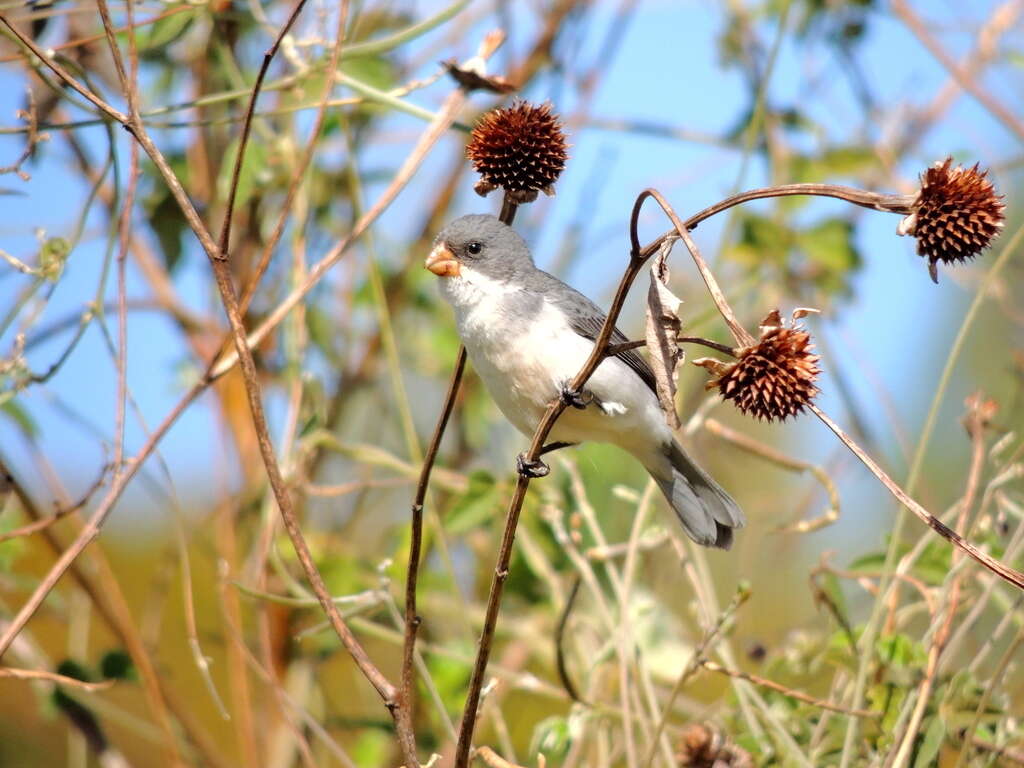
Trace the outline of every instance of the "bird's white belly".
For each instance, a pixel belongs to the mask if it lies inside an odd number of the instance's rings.
[[[577,334],[569,325],[564,315],[545,301],[532,319],[512,318],[496,325],[506,332],[496,335],[493,312],[502,310],[485,303],[456,313],[460,333],[475,368],[501,411],[514,426],[528,436],[532,436],[549,403],[558,396],[562,385],[574,378],[592,352],[593,343]],[[599,401],[584,410],[569,408],[562,412],[548,440],[574,443],[586,441],[612,442],[635,454],[649,451],[652,431],[669,434],[655,396],[631,369],[616,358],[609,358],[599,366],[585,386]]]

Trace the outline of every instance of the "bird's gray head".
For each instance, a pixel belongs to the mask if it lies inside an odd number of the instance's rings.
[[[526,242],[511,228],[492,215],[466,215],[448,224],[437,236],[433,249],[425,262],[425,267],[436,274],[445,278],[464,277],[471,272],[481,275],[493,281],[505,283],[533,271],[534,264]]]

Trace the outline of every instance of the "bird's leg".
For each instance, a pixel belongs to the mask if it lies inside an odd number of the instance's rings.
[[[550,470],[549,466],[538,458],[533,460],[528,458],[526,452],[518,454],[516,462],[517,472],[521,475],[528,478],[538,478],[543,477],[549,474]]]
[[[528,459],[527,454],[524,452],[517,456],[517,469],[518,473],[526,477],[535,478],[543,477],[549,474],[550,470],[549,466],[538,458],[534,460]],[[575,445],[575,443],[556,441],[543,446],[539,452],[538,456],[557,450]]]
[[[563,403],[574,408],[582,410],[594,402],[595,398],[594,394],[588,390],[575,390],[570,387],[570,382],[566,381],[562,383],[560,390],[560,398]]]

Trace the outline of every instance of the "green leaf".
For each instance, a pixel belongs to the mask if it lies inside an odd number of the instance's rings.
[[[121,649],[116,649],[108,652],[102,657],[99,667],[102,678],[109,680],[132,680],[137,679],[136,671],[130,656],[127,652]]]
[[[156,236],[159,243],[165,267],[169,273],[173,273],[181,260],[183,236],[187,228],[187,223],[179,207],[164,187],[158,187],[156,192],[145,200],[144,205],[150,226]]]
[[[495,479],[490,473],[484,470],[476,470],[469,475],[469,488],[455,504],[447,518],[445,527],[453,535],[461,535],[493,518],[500,508],[500,496]]]
[[[847,570],[851,571],[871,573],[877,573],[883,570],[886,556],[882,551],[868,554],[856,559],[848,566]]]
[[[905,667],[918,666],[924,663],[926,656],[924,649],[904,634],[894,634],[880,637],[876,642],[876,651],[882,661],[891,665]]]
[[[136,43],[140,53],[157,53],[157,49],[162,49],[182,36],[194,18],[194,12],[190,10],[179,10],[168,15],[145,27],[140,28],[136,33]],[[127,38],[127,33],[120,33],[120,37]],[[167,9],[171,11],[176,9]]]
[[[69,241],[62,237],[53,237],[47,239],[42,245],[39,255],[39,271],[42,277],[52,282],[56,282],[60,277],[72,248]]]
[[[235,204],[235,211],[244,207],[260,184],[267,181],[271,176],[267,164],[267,148],[254,138],[250,138],[239,173]],[[222,162],[218,176],[217,187],[219,199],[226,201],[232,180],[240,140],[236,138],[229,145]]]
[[[769,218],[755,214],[741,214],[738,243],[727,250],[727,255],[736,261],[753,266],[766,263],[785,264],[792,242],[792,236],[789,230]]]
[[[848,220],[837,218],[831,218],[797,234],[797,241],[800,247],[806,254],[810,261],[831,272],[840,273],[848,272],[860,266],[860,257],[853,243],[853,224]]]
[[[940,717],[932,717],[916,756],[913,768],[929,768],[937,763],[936,758],[945,739],[946,729]]]
[[[567,753],[572,743],[572,732],[567,718],[555,716],[541,721],[534,730],[529,751],[530,756],[540,753],[545,755],[549,763],[556,765],[561,764]]]
[[[345,74],[354,79],[379,90],[386,91],[395,87],[396,81],[394,68],[390,60],[382,56],[358,56],[345,61],[340,68]]]
[[[0,411],[6,414],[15,424],[21,431],[24,436],[30,438],[34,438],[38,436],[39,432],[38,427],[28,412],[17,403],[13,401],[9,400],[0,405]]]

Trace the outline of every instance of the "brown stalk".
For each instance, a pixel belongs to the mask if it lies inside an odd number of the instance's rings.
[[[877,718],[881,716],[881,712],[861,709],[850,709],[819,699],[766,678],[725,667],[707,659],[701,659],[699,663],[705,669],[733,678],[745,680],[755,685],[773,690],[786,696],[811,705],[815,707],[852,716],[868,718]]]
[[[98,682],[89,682],[43,670],[30,670],[0,666],[0,678],[6,678],[26,680],[42,680],[88,692],[94,692],[107,689],[113,686],[116,681],[106,680]]]
[[[886,488],[898,501],[938,534],[974,560],[1001,578],[1019,588],[1024,590],[1024,574],[1004,564],[978,549],[927,511],[896,484],[860,446],[855,443],[837,424],[813,403],[807,405],[812,411]]]
[[[961,558],[960,553],[953,551],[952,568],[955,572],[945,605],[943,622],[934,635],[929,649],[924,678],[919,688],[917,700],[892,764],[893,768],[905,765],[908,761],[930,698],[938,672],[940,658],[947,646],[959,603],[962,585],[963,569],[955,569]],[[966,414],[966,427],[972,443],[972,452],[966,487],[955,529],[968,535],[967,521],[977,495],[985,459],[984,418],[981,412],[983,402],[979,394]]]
[[[237,190],[256,105],[262,86],[270,65],[278,50],[282,41],[290,30],[305,5],[306,0],[298,0],[284,25],[270,47],[264,53],[260,68],[247,105],[232,174],[219,241],[219,258],[226,259],[230,240],[231,228]],[[347,17],[349,3],[345,0],[341,5],[339,29],[343,30]],[[336,65],[337,56],[341,45],[340,35],[332,53],[332,64]]]
[[[445,399],[422,465],[411,511],[411,525],[409,559],[407,570],[405,598],[404,633],[400,699],[411,717],[413,694],[413,673],[416,636],[421,619],[417,614],[417,585],[422,543],[423,508],[431,474],[445,429],[454,407],[466,361],[466,349],[460,344]]]
[[[421,621],[417,613],[417,585],[422,545],[423,509],[432,471],[438,451],[458,394],[466,361],[466,349],[460,344],[445,399],[421,468],[411,512],[410,550],[407,571],[405,599],[403,654],[400,697],[407,716],[411,718],[413,695],[413,673],[417,630]],[[518,205],[504,195],[500,219],[509,226],[513,223]]]
[[[896,15],[903,21],[918,40],[939,62],[962,89],[973,96],[982,106],[1006,128],[1020,139],[1024,139],[1024,124],[1002,103],[978,85],[974,77],[957,62],[939,43],[931,34],[922,20],[903,0],[893,0],[892,8]]]

